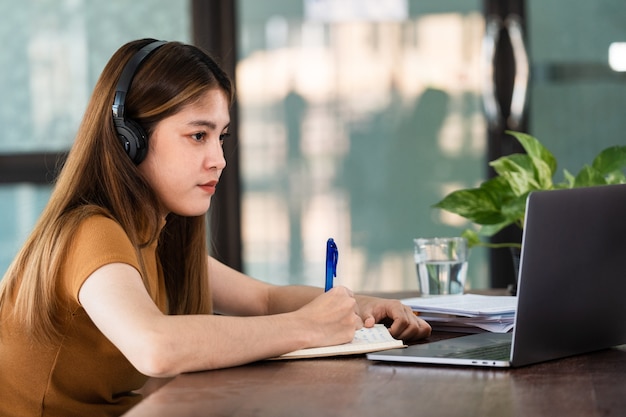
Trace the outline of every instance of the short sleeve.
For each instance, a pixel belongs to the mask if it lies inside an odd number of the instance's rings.
[[[113,263],[124,263],[132,266],[139,271],[139,264],[135,250],[128,236],[119,224],[113,220],[104,216],[94,215],[81,222],[74,236],[72,237],[60,275],[61,287],[65,289],[69,298],[78,303],[78,294],[81,287],[88,277],[102,266]]]

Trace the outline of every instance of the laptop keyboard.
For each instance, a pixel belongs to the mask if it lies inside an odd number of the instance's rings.
[[[464,350],[440,355],[442,357],[457,358],[478,359],[501,360],[509,360],[511,349],[511,342],[504,343]]]

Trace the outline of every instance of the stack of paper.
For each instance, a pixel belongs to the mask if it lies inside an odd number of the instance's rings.
[[[430,297],[422,297],[403,299],[403,303],[408,306],[422,318],[429,323],[434,330],[467,332],[477,332],[486,331],[500,333],[505,333],[513,329],[518,297],[512,296],[491,296],[471,294],[462,295],[450,295]]]

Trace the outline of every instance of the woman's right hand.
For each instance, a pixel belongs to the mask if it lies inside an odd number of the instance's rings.
[[[352,291],[345,287],[337,286],[319,296],[295,312],[303,317],[304,321],[310,329],[312,338],[310,341],[312,347],[325,346],[346,343],[351,341],[354,337],[355,331],[363,327],[363,323],[358,313],[358,307]]]

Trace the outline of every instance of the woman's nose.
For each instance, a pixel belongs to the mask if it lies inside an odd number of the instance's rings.
[[[226,162],[222,145],[218,137],[216,140],[212,140],[208,150],[207,161],[208,168],[210,169],[214,168],[221,171],[226,167]]]

